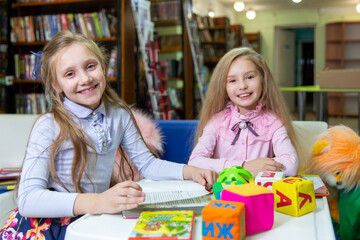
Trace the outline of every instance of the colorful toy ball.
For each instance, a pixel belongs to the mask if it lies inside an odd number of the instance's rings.
[[[240,181],[243,183],[249,183],[250,179],[252,179],[253,178],[250,172],[246,170],[240,166],[231,166],[233,167],[223,169],[219,175],[217,182],[234,181]]]

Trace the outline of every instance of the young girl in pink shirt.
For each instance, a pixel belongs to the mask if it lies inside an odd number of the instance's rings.
[[[261,55],[248,48],[237,48],[230,51],[222,57],[215,69],[211,78],[204,104],[201,111],[197,134],[195,141],[196,145],[189,159],[189,165],[210,169],[219,173],[224,169],[235,165],[240,166],[249,171],[255,177],[259,171],[282,171],[288,176],[296,175],[298,170],[297,154],[294,146],[295,140],[294,131],[282,96],[266,63]]]

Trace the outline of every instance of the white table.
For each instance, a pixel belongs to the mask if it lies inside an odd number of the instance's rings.
[[[310,240],[322,239],[331,240],[335,240],[335,238],[330,216],[327,200],[324,196],[323,198],[317,198],[316,201],[317,208],[312,212],[300,217],[294,217],[276,212],[274,216],[274,225],[271,230],[251,235],[246,236],[246,240],[262,239],[291,240],[303,239]],[[120,213],[112,215],[106,214],[101,215],[85,215],[69,225],[67,231],[65,239],[68,240],[90,240],[99,239],[104,240],[127,239],[136,223],[136,219],[123,219]],[[195,225],[192,240],[201,240],[202,238],[201,225],[202,219],[199,215],[195,220]]]

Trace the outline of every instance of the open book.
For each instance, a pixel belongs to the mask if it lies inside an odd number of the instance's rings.
[[[196,215],[201,215],[202,210],[212,199],[212,195],[205,188],[205,187],[195,182],[187,180],[173,181],[155,181],[143,180],[138,183],[142,188],[145,194],[146,199],[144,203],[140,204],[138,208],[121,211],[124,218],[138,218],[143,211],[154,211],[159,210],[163,211],[168,210],[190,210],[194,211]]]
[[[310,175],[302,174],[298,176],[300,177],[307,180],[312,180],[314,185],[314,188],[315,196],[326,196],[330,194],[325,184],[322,180],[319,175]]]

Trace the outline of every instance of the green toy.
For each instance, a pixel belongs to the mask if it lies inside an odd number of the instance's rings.
[[[214,183],[213,187],[213,191],[214,197],[216,200],[220,200],[220,195],[222,190],[226,187],[230,186],[243,184],[248,183],[253,178],[250,172],[246,170],[239,166],[233,166],[230,168],[226,168],[220,173],[216,183]]]
[[[217,182],[234,181],[240,181],[243,183],[249,183],[250,179],[252,179],[253,178],[250,172],[246,170],[240,166],[231,166],[233,167],[223,169],[219,175]]]

